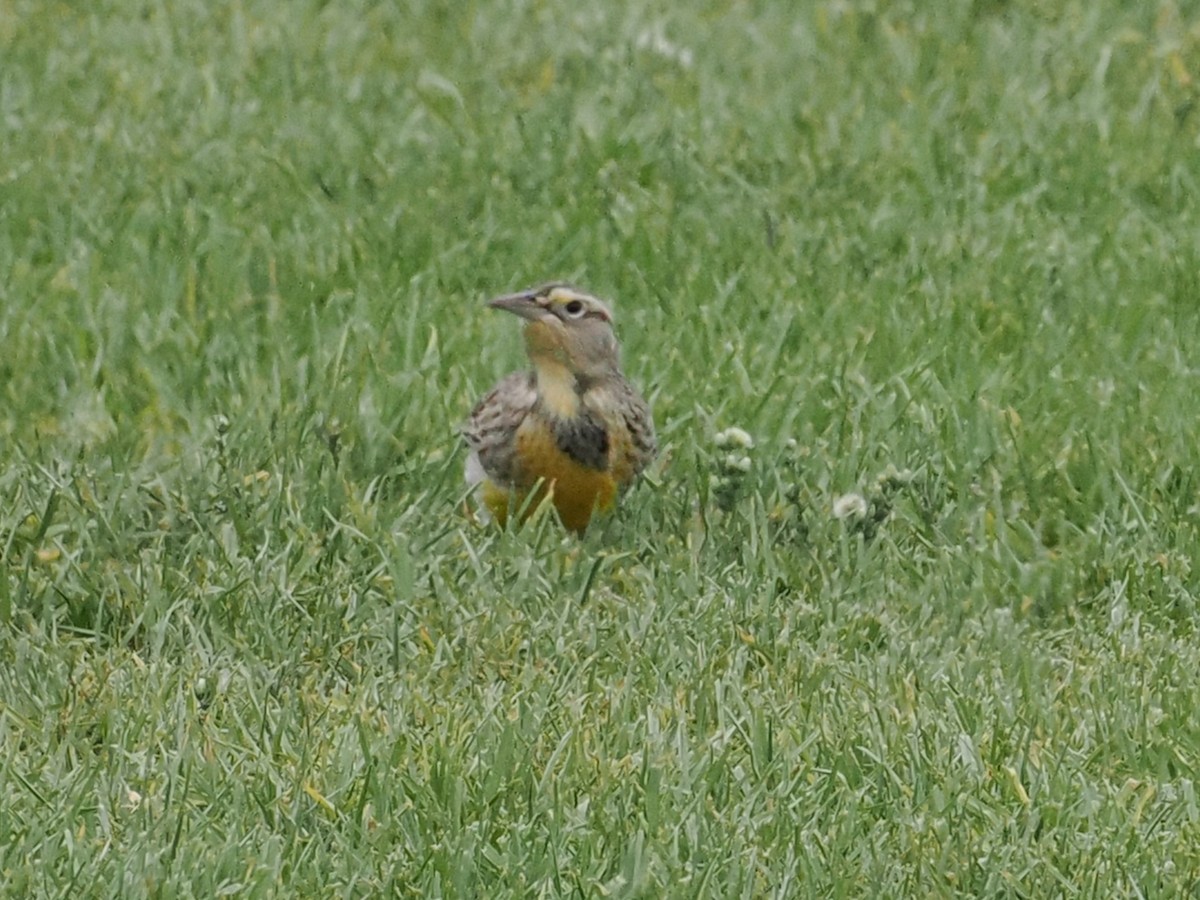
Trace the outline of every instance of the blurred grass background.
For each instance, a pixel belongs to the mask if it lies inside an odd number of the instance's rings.
[[[557,2],[4,2],[0,21],[0,871],[14,896],[1181,896],[1200,886],[1196,613],[1200,115],[1200,18],[1188,3],[983,2],[615,3],[588,10]],[[457,422],[497,376],[523,364],[516,327],[481,301],[558,276],[614,299],[627,370],[652,399],[665,455],[615,517],[577,543],[548,520],[514,535],[487,531],[464,514]],[[747,473],[717,437],[733,426],[752,436]]]

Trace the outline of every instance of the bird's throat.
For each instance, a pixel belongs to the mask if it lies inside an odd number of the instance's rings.
[[[555,359],[535,358],[534,362],[538,393],[545,409],[556,417],[565,419],[575,417],[579,413],[581,401],[577,388],[576,377],[570,369]]]

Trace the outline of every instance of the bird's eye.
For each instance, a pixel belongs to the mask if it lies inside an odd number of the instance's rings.
[[[572,300],[563,307],[568,316],[575,318],[582,316],[585,310],[583,302],[579,300]]]

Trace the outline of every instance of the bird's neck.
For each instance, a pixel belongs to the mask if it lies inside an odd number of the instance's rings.
[[[552,358],[534,358],[534,367],[538,393],[545,408],[554,415],[561,418],[571,418],[578,414],[581,403],[578,381],[574,372],[560,361]]]

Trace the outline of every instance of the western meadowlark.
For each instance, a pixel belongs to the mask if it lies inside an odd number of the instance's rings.
[[[595,511],[611,509],[619,490],[627,486],[652,461],[658,447],[649,406],[620,372],[619,347],[614,334],[610,309],[601,300],[564,283],[555,282],[530,290],[493,299],[489,306],[513,313],[524,320],[524,342],[533,370],[508,374],[476,405],[462,431],[470,452],[466,468],[467,482],[480,485],[481,500],[495,519],[503,525],[512,511],[530,512],[549,497],[564,525],[582,535]]]

